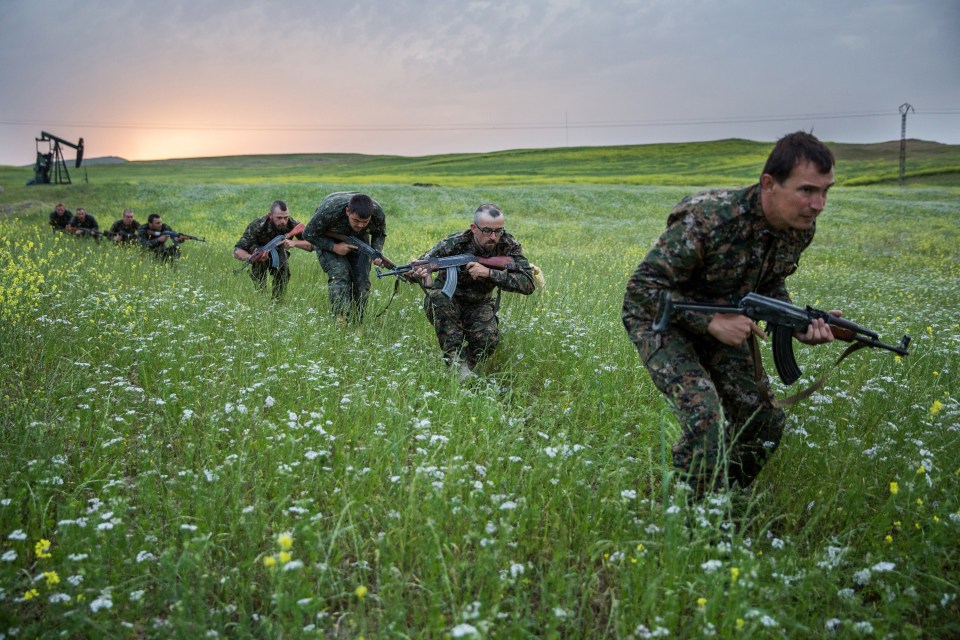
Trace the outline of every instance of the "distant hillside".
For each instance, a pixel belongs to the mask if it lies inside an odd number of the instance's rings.
[[[396,184],[465,187],[488,185],[603,184],[699,186],[735,186],[757,181],[772,143],[737,139],[710,142],[512,150],[484,153],[449,154],[415,157],[353,154],[303,154],[236,156],[128,162],[120,158],[99,158],[83,163],[89,170],[89,181],[153,182],[256,183]],[[841,187],[899,183],[899,140],[872,144],[828,143],[837,157],[836,180]],[[907,185],[960,186],[960,146],[919,140],[907,140]]]
[[[87,158],[83,159],[83,166],[93,166],[126,163],[129,161],[121,157],[111,156],[105,156],[107,157]]]

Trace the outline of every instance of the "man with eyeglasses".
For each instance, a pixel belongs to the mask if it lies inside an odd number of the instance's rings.
[[[331,238],[328,234],[355,237],[378,251],[382,251],[386,236],[385,214],[381,206],[368,195],[352,192],[338,192],[329,195],[322,201],[304,230],[303,238],[315,248],[320,266],[328,276],[328,293],[331,312],[338,322],[358,324],[362,321],[370,289],[370,257],[358,251],[358,247],[347,242]],[[372,263],[379,266],[383,263],[378,257]]]
[[[107,233],[112,240],[119,243],[132,243],[137,241],[137,234],[140,224],[134,217],[134,212],[130,209],[125,209],[120,220],[115,221]]]
[[[445,360],[450,367],[457,368],[462,380],[472,376],[477,363],[494,352],[500,340],[497,314],[500,296],[493,294],[494,289],[528,295],[535,291],[533,269],[523,254],[520,243],[505,230],[503,212],[493,204],[484,204],[477,209],[469,229],[448,236],[423,255],[420,259],[472,254],[482,258],[505,256],[513,258],[515,266],[508,270],[491,269],[477,262],[471,262],[460,269],[456,290],[450,299],[443,292],[446,272],[439,272],[430,286],[425,288],[424,309],[429,320],[433,325]],[[412,271],[412,277],[422,280],[429,274],[425,266]]]

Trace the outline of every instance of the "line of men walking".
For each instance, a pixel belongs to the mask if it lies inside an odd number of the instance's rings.
[[[290,278],[289,250],[293,248],[316,252],[319,264],[327,276],[330,312],[340,325],[357,324],[363,321],[371,287],[370,272],[372,266],[384,267],[384,258],[370,255],[363,248],[374,254],[381,254],[386,238],[386,216],[381,205],[366,194],[354,192],[338,192],[326,196],[301,232],[293,233],[300,223],[290,216],[287,205],[281,199],[273,202],[268,213],[250,223],[234,247],[233,255],[238,261],[252,261],[251,276],[257,289],[265,292],[268,273],[272,280],[272,298],[281,301]],[[478,208],[468,229],[449,236],[424,253],[418,261],[469,254],[477,259],[465,263],[454,291],[450,294],[444,271],[435,280],[428,264],[406,270],[403,277],[419,284],[425,292],[424,309],[435,331],[446,362],[467,378],[479,361],[492,354],[500,340],[498,313],[500,290],[530,295],[535,289],[534,269],[523,255],[520,243],[504,229],[504,214],[497,206],[486,204]],[[507,255],[512,259],[510,269],[496,269],[481,264],[481,259]],[[283,237],[274,258],[258,250],[279,237]]]

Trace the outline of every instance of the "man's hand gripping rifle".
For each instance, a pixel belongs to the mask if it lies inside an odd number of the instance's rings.
[[[510,270],[515,268],[515,260],[509,256],[498,256],[487,258],[481,258],[471,254],[462,254],[453,256],[416,260],[404,265],[397,266],[389,271],[382,272],[377,268],[377,277],[398,276],[410,277],[410,273],[422,267],[427,268],[427,274],[423,282],[424,287],[429,287],[433,285],[432,272],[445,270],[446,275],[442,293],[451,299],[457,289],[459,268],[473,262],[483,265],[491,269],[504,270]]]
[[[802,373],[795,359],[792,342],[794,331],[805,331],[813,320],[819,318],[829,325],[835,337],[845,341],[860,343],[849,347],[848,353],[865,346],[888,350],[902,356],[908,355],[907,347],[912,339],[905,334],[897,346],[880,342],[878,334],[855,323],[821,310],[810,307],[802,308],[771,298],[750,292],[742,298],[737,306],[688,303],[673,303],[671,292],[664,290],[660,292],[657,319],[653,326],[654,331],[661,332],[665,329],[674,310],[681,310],[708,313],[737,314],[744,315],[755,321],[767,322],[767,331],[772,333],[773,356],[778,374],[784,384],[790,385],[800,378]]]
[[[373,260],[379,259],[382,265],[390,269],[394,269],[398,266],[383,255],[383,253],[355,236],[349,236],[342,234],[331,232],[324,234],[330,238],[347,244],[351,246],[355,249],[368,256]]]
[[[265,255],[269,255],[272,269],[280,268],[280,258],[278,247],[286,240],[291,239],[303,232],[305,224],[301,222],[288,232],[276,236],[265,245],[252,253],[241,263],[241,266],[234,270],[234,274],[238,274],[244,270],[247,266],[260,261]]]

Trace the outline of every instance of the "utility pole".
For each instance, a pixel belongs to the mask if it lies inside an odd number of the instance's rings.
[[[908,103],[904,103],[898,108],[901,115],[901,132],[900,151],[899,174],[899,185],[904,187],[905,178],[906,156],[906,128],[907,114],[915,109]]]

